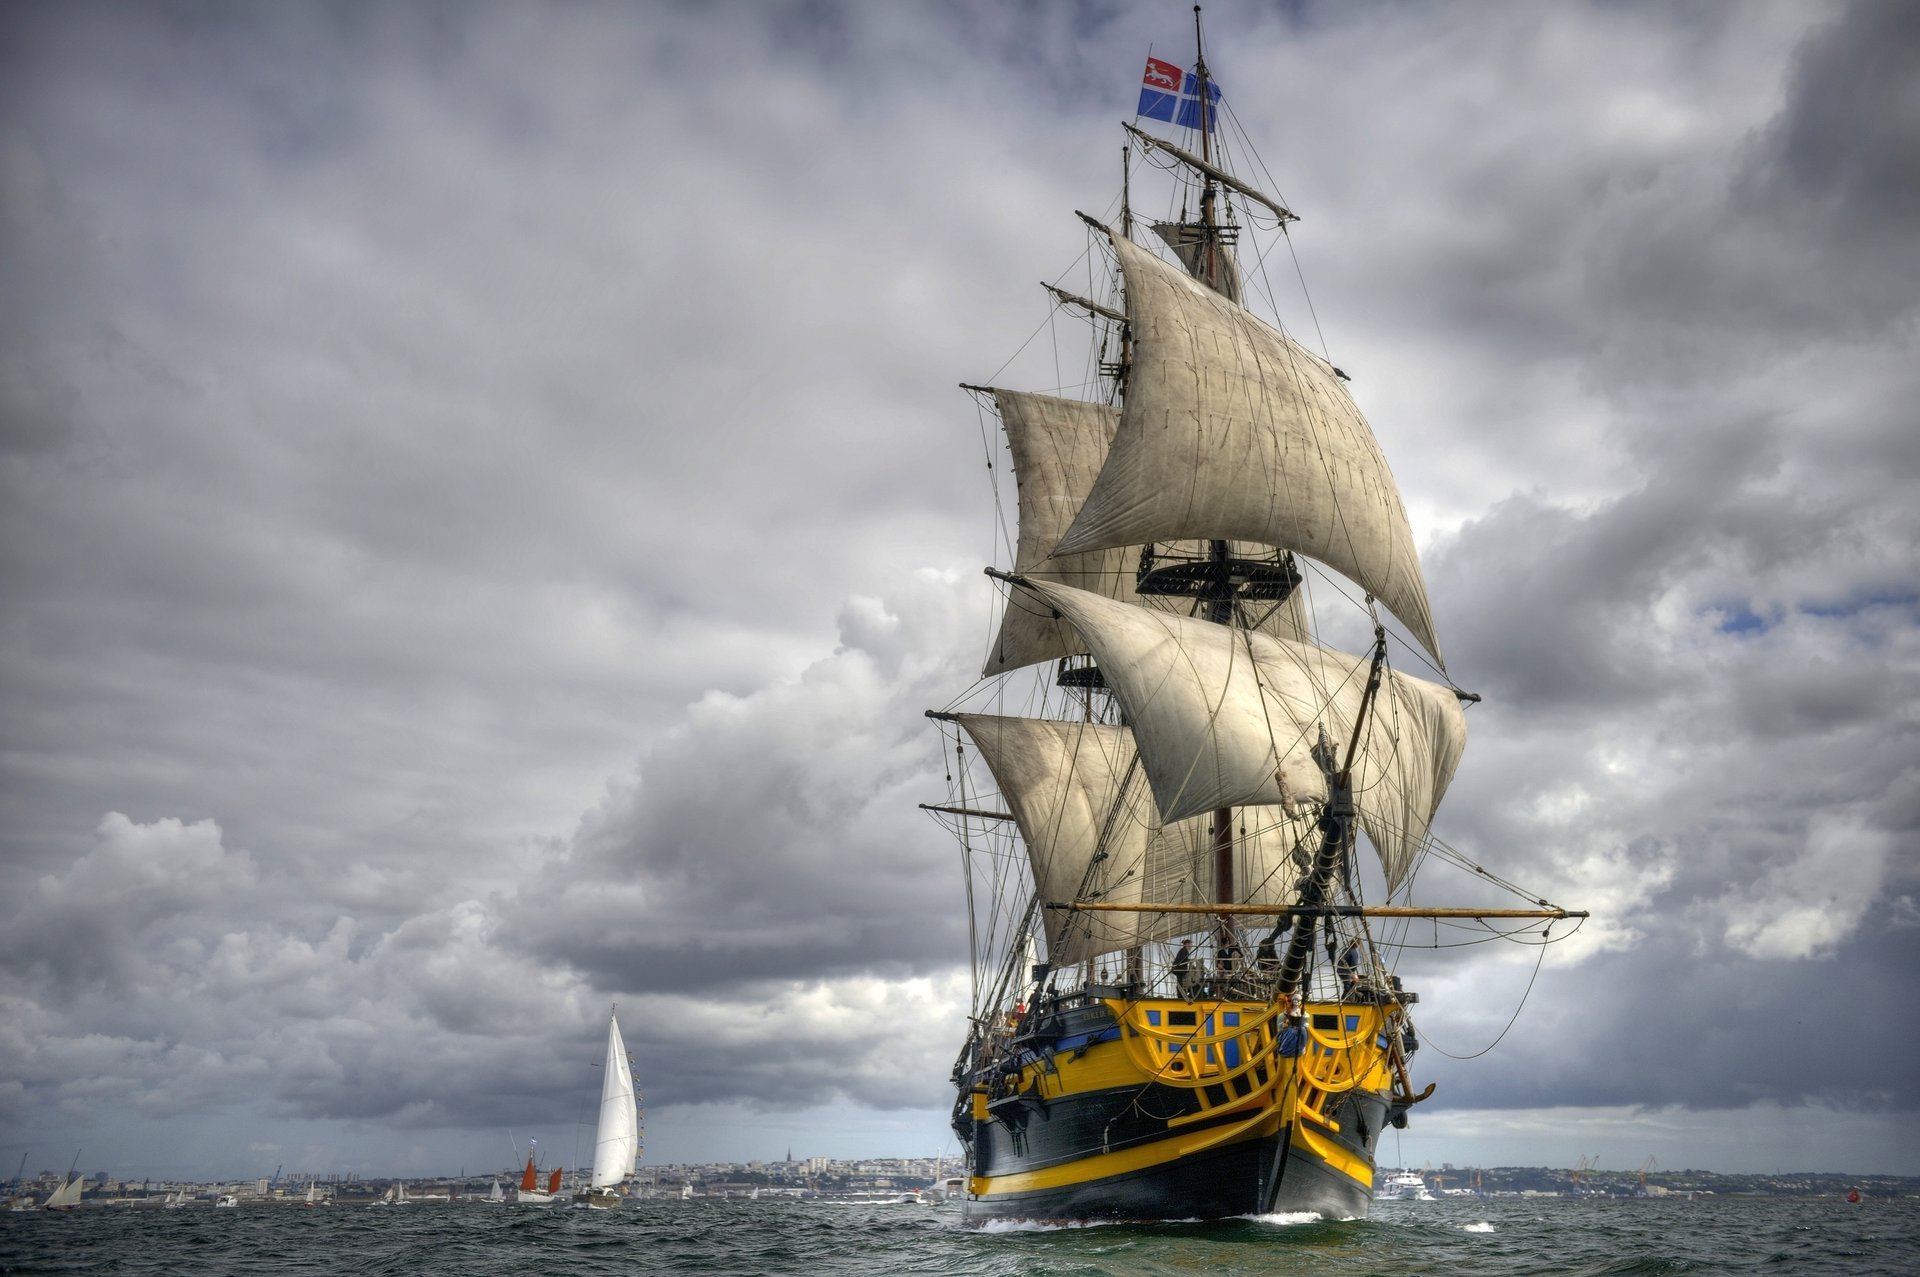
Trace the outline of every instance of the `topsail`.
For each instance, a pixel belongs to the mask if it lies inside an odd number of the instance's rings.
[[[1366,422],[1330,365],[1230,301],[1120,236],[1111,238],[1123,273],[1132,345],[1120,422],[1104,466],[1056,552],[1070,554],[1186,538],[1233,538],[1284,548],[1313,557],[1350,577],[1384,604],[1438,662],[1440,652],[1405,511],[1383,455]]]
[[[1124,545],[1075,554],[1054,553],[1061,536],[1083,505],[1104,462],[1121,416],[1116,409],[1103,405],[1033,393],[994,389],[992,393],[1007,437],[1018,488],[1019,529],[1014,571],[1093,592],[1125,603],[1149,605],[1134,589],[1136,551]],[[998,634],[988,655],[983,674],[990,676],[1039,662],[1085,653],[1085,644],[1046,607],[1017,591],[1009,596]],[[1297,595],[1265,611],[1258,628],[1278,637],[1301,639],[1307,630]],[[1169,551],[1199,554],[1198,547],[1174,545]]]

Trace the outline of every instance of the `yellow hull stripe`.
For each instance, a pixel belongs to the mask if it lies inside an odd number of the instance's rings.
[[[1076,1185],[1171,1163],[1214,1146],[1272,1135],[1279,1127],[1276,1119],[1243,1123],[1221,1130],[1198,1132],[1186,1137],[1173,1137],[1109,1153],[1098,1153],[1056,1166],[1007,1175],[971,1177],[968,1191],[977,1196],[1018,1193]]]
[[[1310,1123],[1303,1121],[1296,1124],[1295,1138],[1334,1169],[1371,1189],[1373,1181],[1373,1167],[1366,1161],[1335,1141],[1315,1130]]]

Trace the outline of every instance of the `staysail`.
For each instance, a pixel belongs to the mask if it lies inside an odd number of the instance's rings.
[[[1344,652],[1126,605],[1054,583],[1034,579],[1030,584],[1085,639],[1131,726],[1161,819],[1172,824],[1226,806],[1275,804],[1286,810],[1318,806],[1327,798],[1325,775],[1311,753],[1322,732],[1343,751],[1361,710],[1369,661]],[[1402,882],[1425,841],[1428,825],[1465,747],[1466,724],[1454,693],[1445,687],[1389,670],[1362,734],[1352,782],[1362,825],[1380,856],[1390,890]]]
[[[1122,271],[1132,345],[1121,416],[1107,459],[1076,519],[1055,547],[1058,554],[1082,554],[1111,547],[1194,538],[1232,538],[1285,548],[1313,557],[1360,583],[1398,618],[1437,661],[1441,658],[1411,531],[1396,486],[1374,435],[1331,366],[1243,309],[1122,236],[1111,239]]]
[[[955,717],[974,742],[1012,812],[1026,848],[1038,897],[1044,902],[1201,903],[1211,899],[1211,834],[1204,818],[1163,825],[1156,814],[1147,776],[1138,764],[1133,735],[1125,726],[961,713]],[[1083,914],[1051,909],[1044,913],[1049,960],[1057,965],[1094,958],[1190,930],[1191,922],[1177,915],[1116,913]],[[1311,827],[1311,821],[1276,820],[1254,828],[1238,844],[1247,901],[1279,904],[1291,899],[1299,873],[1294,851]]]
[[[991,390],[1008,442],[1018,490],[1018,537],[1015,553],[1015,572],[1084,589],[1125,603],[1146,604],[1134,589],[1136,555],[1125,545],[1074,554],[1055,554],[1056,545],[1081,508],[1102,467],[1120,419],[1119,410],[1103,405],[1033,393],[995,389]],[[1028,665],[1086,652],[1085,644],[1047,608],[1015,592],[1009,599],[982,674],[988,677]],[[1297,595],[1268,611],[1259,628],[1277,637],[1301,639],[1307,632]],[[1198,545],[1165,547],[1171,553],[1200,554]],[[1258,547],[1236,547],[1240,553],[1256,554]]]
[[[610,1015],[601,1100],[590,1188],[601,1189],[620,1184],[632,1175],[639,1148],[637,1105],[630,1065],[616,1016]]]

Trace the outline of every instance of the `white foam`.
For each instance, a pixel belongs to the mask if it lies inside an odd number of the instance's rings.
[[[1496,1229],[1489,1221],[1473,1221],[1462,1226],[1462,1231],[1473,1233],[1493,1233]]]
[[[1324,1217],[1320,1213],[1311,1211],[1295,1211],[1247,1216],[1251,1221],[1278,1226],[1297,1226],[1321,1221]]]
[[[985,1233],[1004,1233],[1047,1232],[1106,1226],[1114,1221],[1089,1220],[1085,1221],[1048,1221],[1013,1219],[989,1219],[980,1222],[976,1227],[977,1231]]]

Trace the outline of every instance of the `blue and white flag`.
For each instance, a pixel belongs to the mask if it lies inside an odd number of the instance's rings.
[[[1182,128],[1196,129],[1201,126],[1199,77],[1171,63],[1149,56],[1147,60],[1137,114],[1142,117],[1173,123]],[[1217,82],[1209,80],[1207,86],[1209,108],[1206,113],[1208,130],[1215,131],[1221,89]]]

